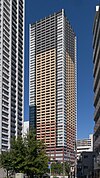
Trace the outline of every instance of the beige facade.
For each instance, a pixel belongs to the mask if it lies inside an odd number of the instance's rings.
[[[76,38],[72,28],[68,20],[67,21],[63,8],[61,11],[43,19],[35,23],[30,25],[30,127],[36,128],[37,139],[43,140],[46,145],[46,149],[47,153],[51,160],[56,161],[62,162],[66,161],[75,162],[75,154],[76,132]]]
[[[37,121],[36,125],[37,131],[37,139],[39,139],[44,140],[45,144],[49,147],[54,146],[55,148],[56,144],[56,131],[55,133],[56,127],[56,50],[54,49],[52,49],[39,54],[36,57],[36,79],[37,83],[36,88],[36,97],[37,115]]]

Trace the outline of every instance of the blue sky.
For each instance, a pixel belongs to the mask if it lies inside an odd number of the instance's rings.
[[[78,130],[77,134],[78,138],[87,138],[90,133],[93,133],[93,125],[94,127],[93,116],[94,111],[93,104],[93,72],[92,55],[93,51],[92,50],[92,33],[93,21],[95,13],[95,6],[98,4],[99,0],[26,0],[25,15],[25,113],[24,117],[27,121],[29,118],[29,74],[28,76],[29,70],[29,24],[34,22],[49,15],[62,9],[62,8],[65,9],[66,16],[67,16],[76,34],[77,38],[77,130]]]

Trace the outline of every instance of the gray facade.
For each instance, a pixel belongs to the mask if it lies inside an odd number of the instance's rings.
[[[96,13],[94,21],[93,32],[93,60],[94,68],[93,72],[94,80],[94,105],[95,109],[94,116],[95,125],[94,130],[94,150],[96,154],[95,163],[94,161],[95,176],[96,178],[100,177],[100,6],[97,6],[96,9]]]
[[[80,158],[77,162],[77,178],[93,178],[94,174],[94,163],[95,153],[93,152],[82,152]]]
[[[10,148],[10,146],[11,138],[15,136],[22,135],[23,118],[24,106],[24,0],[0,0],[0,151],[6,150]]]

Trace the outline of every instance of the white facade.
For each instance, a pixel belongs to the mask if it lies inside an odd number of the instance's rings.
[[[24,0],[0,0],[0,151],[9,149],[10,147],[11,138],[14,136],[22,135],[23,118],[24,106]]]
[[[24,136],[28,133],[29,129],[29,121],[24,121],[23,130],[23,136]]]
[[[90,134],[88,139],[77,140],[77,158],[78,160],[82,152],[88,152],[93,151],[93,134]]]

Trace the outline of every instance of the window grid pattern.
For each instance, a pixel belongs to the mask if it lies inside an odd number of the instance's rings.
[[[24,0],[16,0],[12,1],[8,0],[2,0],[4,1],[0,1],[0,119],[0,150],[4,151],[10,148],[11,137],[15,136],[22,135],[23,113],[23,102],[24,98],[23,96],[24,74],[24,22]]]
[[[37,83],[36,90],[36,97],[37,115],[37,122],[36,126],[37,130],[37,139],[41,139],[45,141],[45,142],[48,147],[55,146],[56,146],[56,131],[55,133],[56,127],[56,51],[57,50],[53,49],[45,52],[41,53],[36,56],[36,79]]]
[[[33,52],[35,56],[34,61],[33,59],[36,69],[36,75],[34,79],[36,86],[35,85],[36,91],[36,121],[37,139],[41,139],[44,140],[47,146],[47,151],[48,155],[51,155],[51,158],[62,161],[70,159],[70,160],[74,160],[74,147],[71,148],[68,144],[75,146],[76,134],[76,87],[74,86],[76,81],[75,66],[75,53],[76,55],[75,46],[75,35],[69,22],[66,18],[63,9],[62,11],[49,16],[31,25],[31,28],[35,29],[35,40],[33,40],[36,45],[32,44]],[[30,87],[31,94],[30,96],[34,98],[34,89],[32,93],[33,84],[30,84],[31,88]],[[30,71],[31,75],[35,75],[34,72],[34,67],[30,66]],[[69,141],[69,137],[68,133],[72,129],[70,135],[73,140]],[[55,114],[53,119],[51,116],[52,110]],[[52,81],[51,73],[56,77]],[[53,56],[54,58],[54,65],[52,61]],[[69,107],[72,107],[72,114]],[[73,100],[69,102],[70,98]],[[34,32],[32,36],[34,38]],[[53,128],[53,134],[51,133]],[[53,103],[52,102],[51,98],[53,99]],[[71,125],[74,121],[73,126]],[[30,50],[32,54],[32,49]],[[72,73],[70,76],[70,71]],[[53,55],[55,54],[55,58]],[[72,93],[72,97],[70,96]],[[52,104],[54,103],[54,107]],[[29,77],[32,78],[32,76]],[[70,92],[67,91],[70,90]],[[54,68],[55,65],[55,70]]]
[[[29,126],[35,128],[36,126],[36,58],[35,53],[36,55],[35,51],[36,49],[35,44],[36,34],[35,30],[35,26],[32,26],[32,28],[30,24],[30,67],[29,71],[30,69],[29,76],[30,74],[29,81],[30,79],[29,90],[29,119],[30,117],[29,122],[30,123]]]
[[[65,24],[64,15],[63,13],[58,16],[57,17],[57,146],[66,146],[66,138],[67,140],[66,133],[66,58],[65,54],[66,50],[64,40],[64,36]]]

